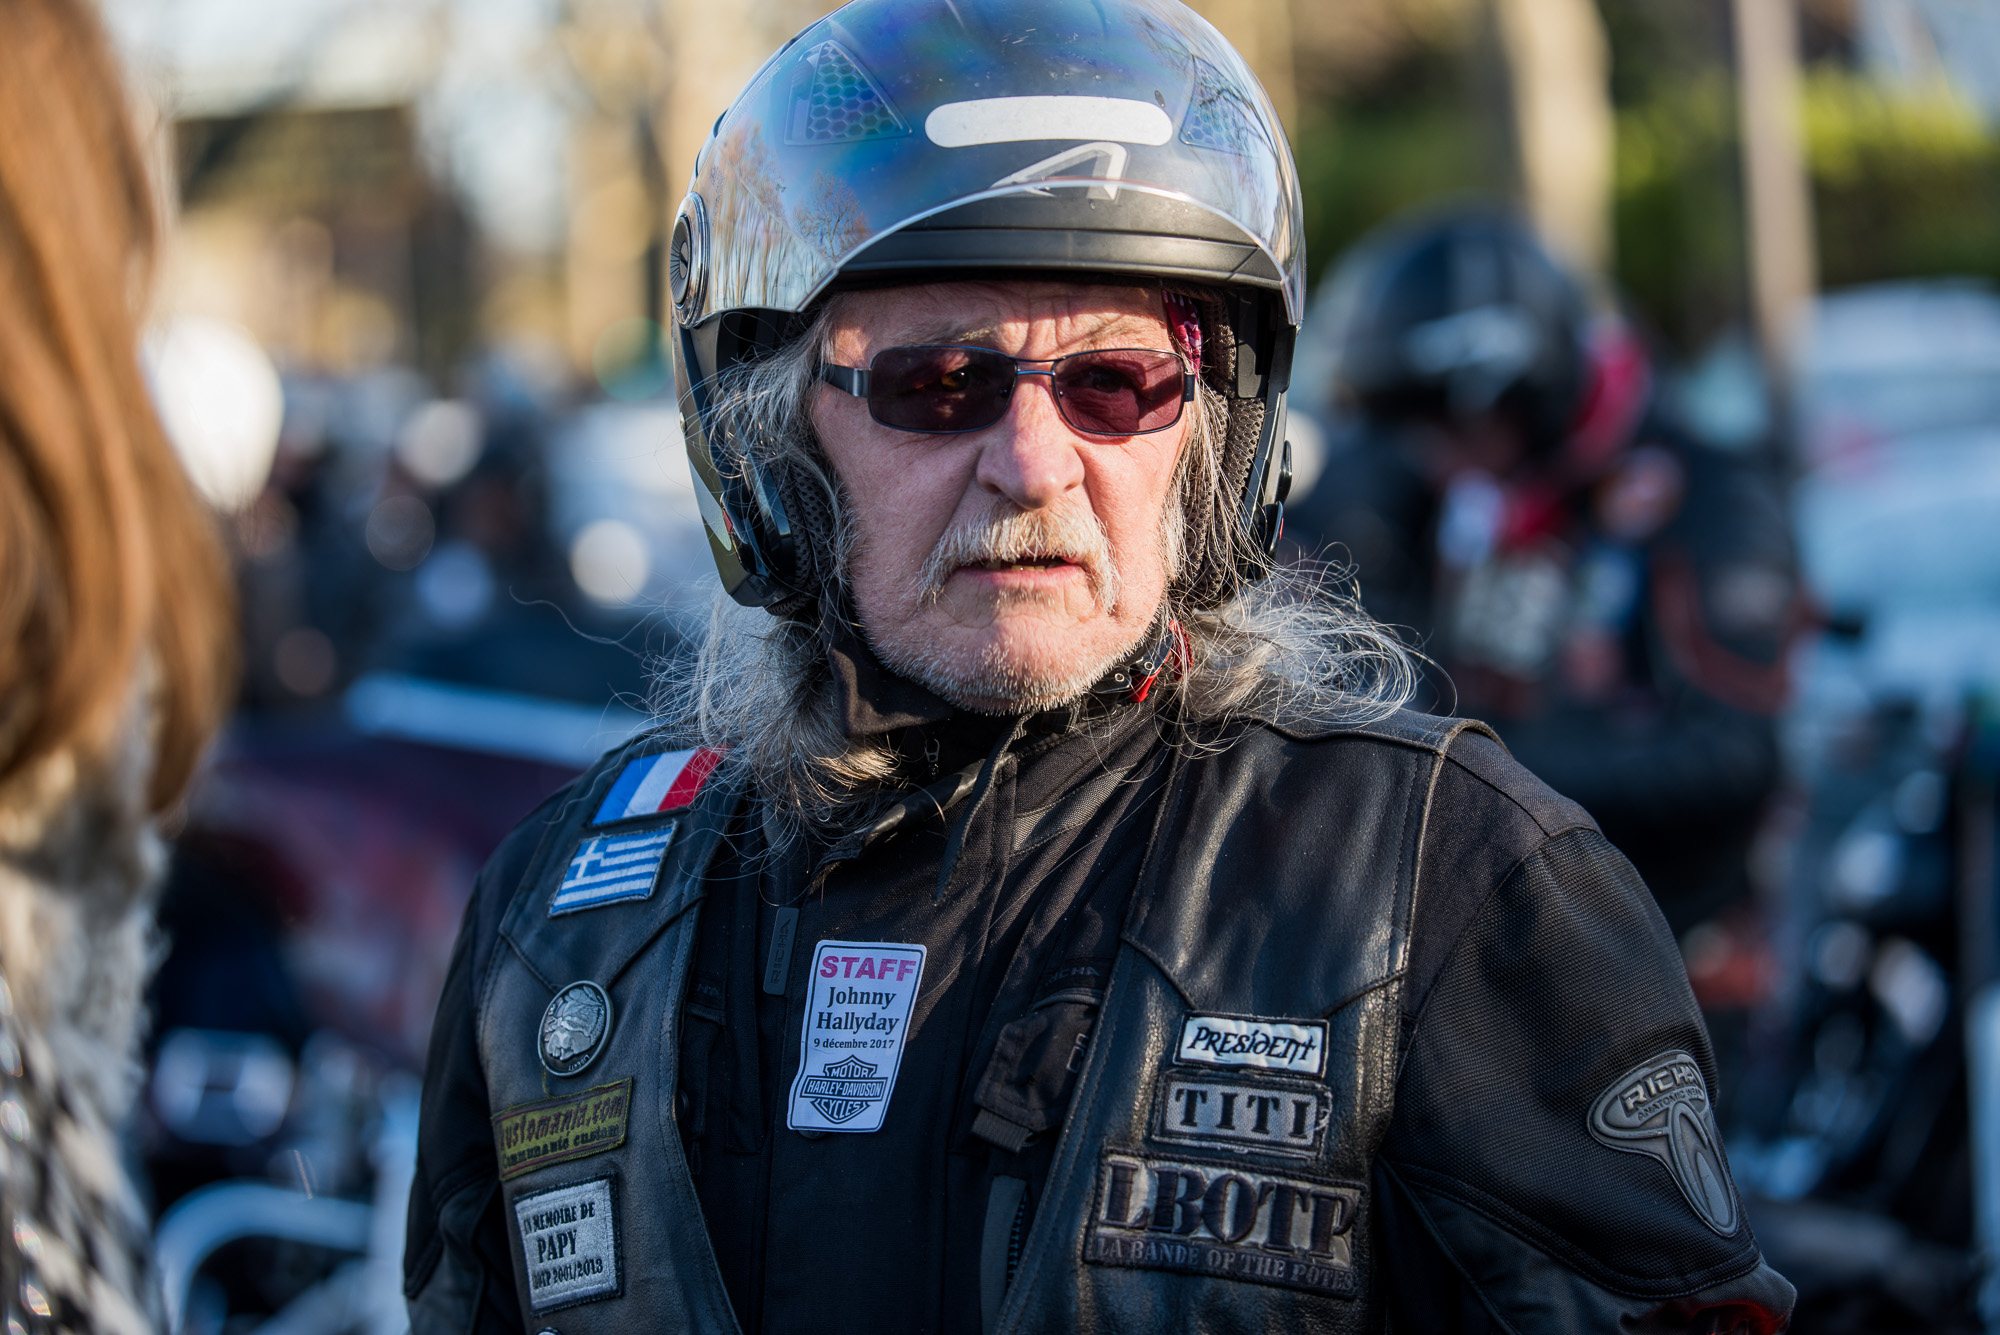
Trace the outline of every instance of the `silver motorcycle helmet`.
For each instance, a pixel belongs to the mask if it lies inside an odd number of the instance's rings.
[[[1246,542],[1188,555],[1181,592],[1201,605],[1220,604],[1269,568],[1290,475],[1283,406],[1305,286],[1299,185],[1288,143],[1268,98],[1237,52],[1209,23],[1175,0],[856,0],[803,30],[768,60],[711,130],[674,223],[667,274],[677,325],[672,347],[687,449],[713,555],[725,589],[740,603],[789,613],[815,597],[828,577],[814,499],[751,461],[759,452],[722,436],[711,391],[719,375],[780,348],[804,329],[821,299],[844,288],[1004,275],[1128,279],[1197,294],[1204,333],[1203,382],[1228,408],[1222,470]]]

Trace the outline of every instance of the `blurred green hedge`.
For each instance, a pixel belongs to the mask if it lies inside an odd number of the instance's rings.
[[[1837,66],[1810,70],[1802,89],[1802,123],[1813,187],[1822,286],[1829,288],[1897,278],[1962,274],[2000,278],[2000,139],[1973,108],[1947,88],[1893,88]],[[1618,108],[1614,227],[1617,281],[1643,317],[1671,342],[1689,352],[1742,317],[1746,306],[1735,93],[1728,71],[1713,67],[1690,77],[1652,81],[1641,99]],[[1368,228],[1409,208],[1461,195],[1505,193],[1508,177],[1498,138],[1458,99],[1426,99],[1321,110],[1295,136],[1306,205],[1308,256],[1319,273]]]
[[[1829,287],[1900,276],[1971,274],[2000,277],[2000,141],[1973,108],[1945,87],[1895,92],[1840,70],[1816,70],[1806,82],[1803,126],[1814,183],[1822,282]]]

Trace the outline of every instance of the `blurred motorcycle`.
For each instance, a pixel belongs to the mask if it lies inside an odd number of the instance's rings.
[[[517,820],[639,721],[637,714],[404,676],[373,674],[347,691],[344,715],[238,722],[194,802],[190,828],[178,842],[160,917],[171,948],[153,984],[154,1039],[136,1139],[157,1212],[156,1249],[170,1332],[395,1335],[409,1326],[400,1290],[403,1234],[428,1027],[475,870]]]
[[[1796,393],[1801,470],[1793,501],[1805,573],[1827,617],[1827,631],[1800,653],[1785,738],[1791,791],[1774,813],[1761,846],[1761,879],[1776,925],[1773,995],[1750,1023],[1750,1056],[1732,1111],[1731,1154],[1765,1253],[1801,1289],[1798,1328],[1838,1332],[1985,1330],[2000,1326],[1992,1269],[2000,1218],[2000,1013],[1991,990],[2000,973],[1996,918],[1994,777],[2000,764],[2000,530],[2000,298],[1971,284],[1939,283],[1864,289],[1823,299],[1804,344]]]

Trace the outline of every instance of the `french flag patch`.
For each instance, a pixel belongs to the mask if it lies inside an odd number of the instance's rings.
[[[678,821],[642,830],[586,837],[579,843],[548,911],[551,917],[617,902],[649,898],[653,890],[662,860],[676,832]]]
[[[591,821],[592,826],[678,810],[692,805],[710,774],[722,758],[722,751],[707,747],[656,754],[628,761]]]

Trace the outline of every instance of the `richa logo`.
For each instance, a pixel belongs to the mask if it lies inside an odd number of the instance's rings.
[[[1690,1207],[1717,1235],[1732,1237],[1740,1224],[1738,1204],[1713,1116],[1709,1095],[1698,1063],[1686,1051],[1670,1049],[1627,1071],[1601,1095],[1592,1108],[1588,1125],[1593,1138],[1611,1149],[1654,1157],[1666,1168]]]

